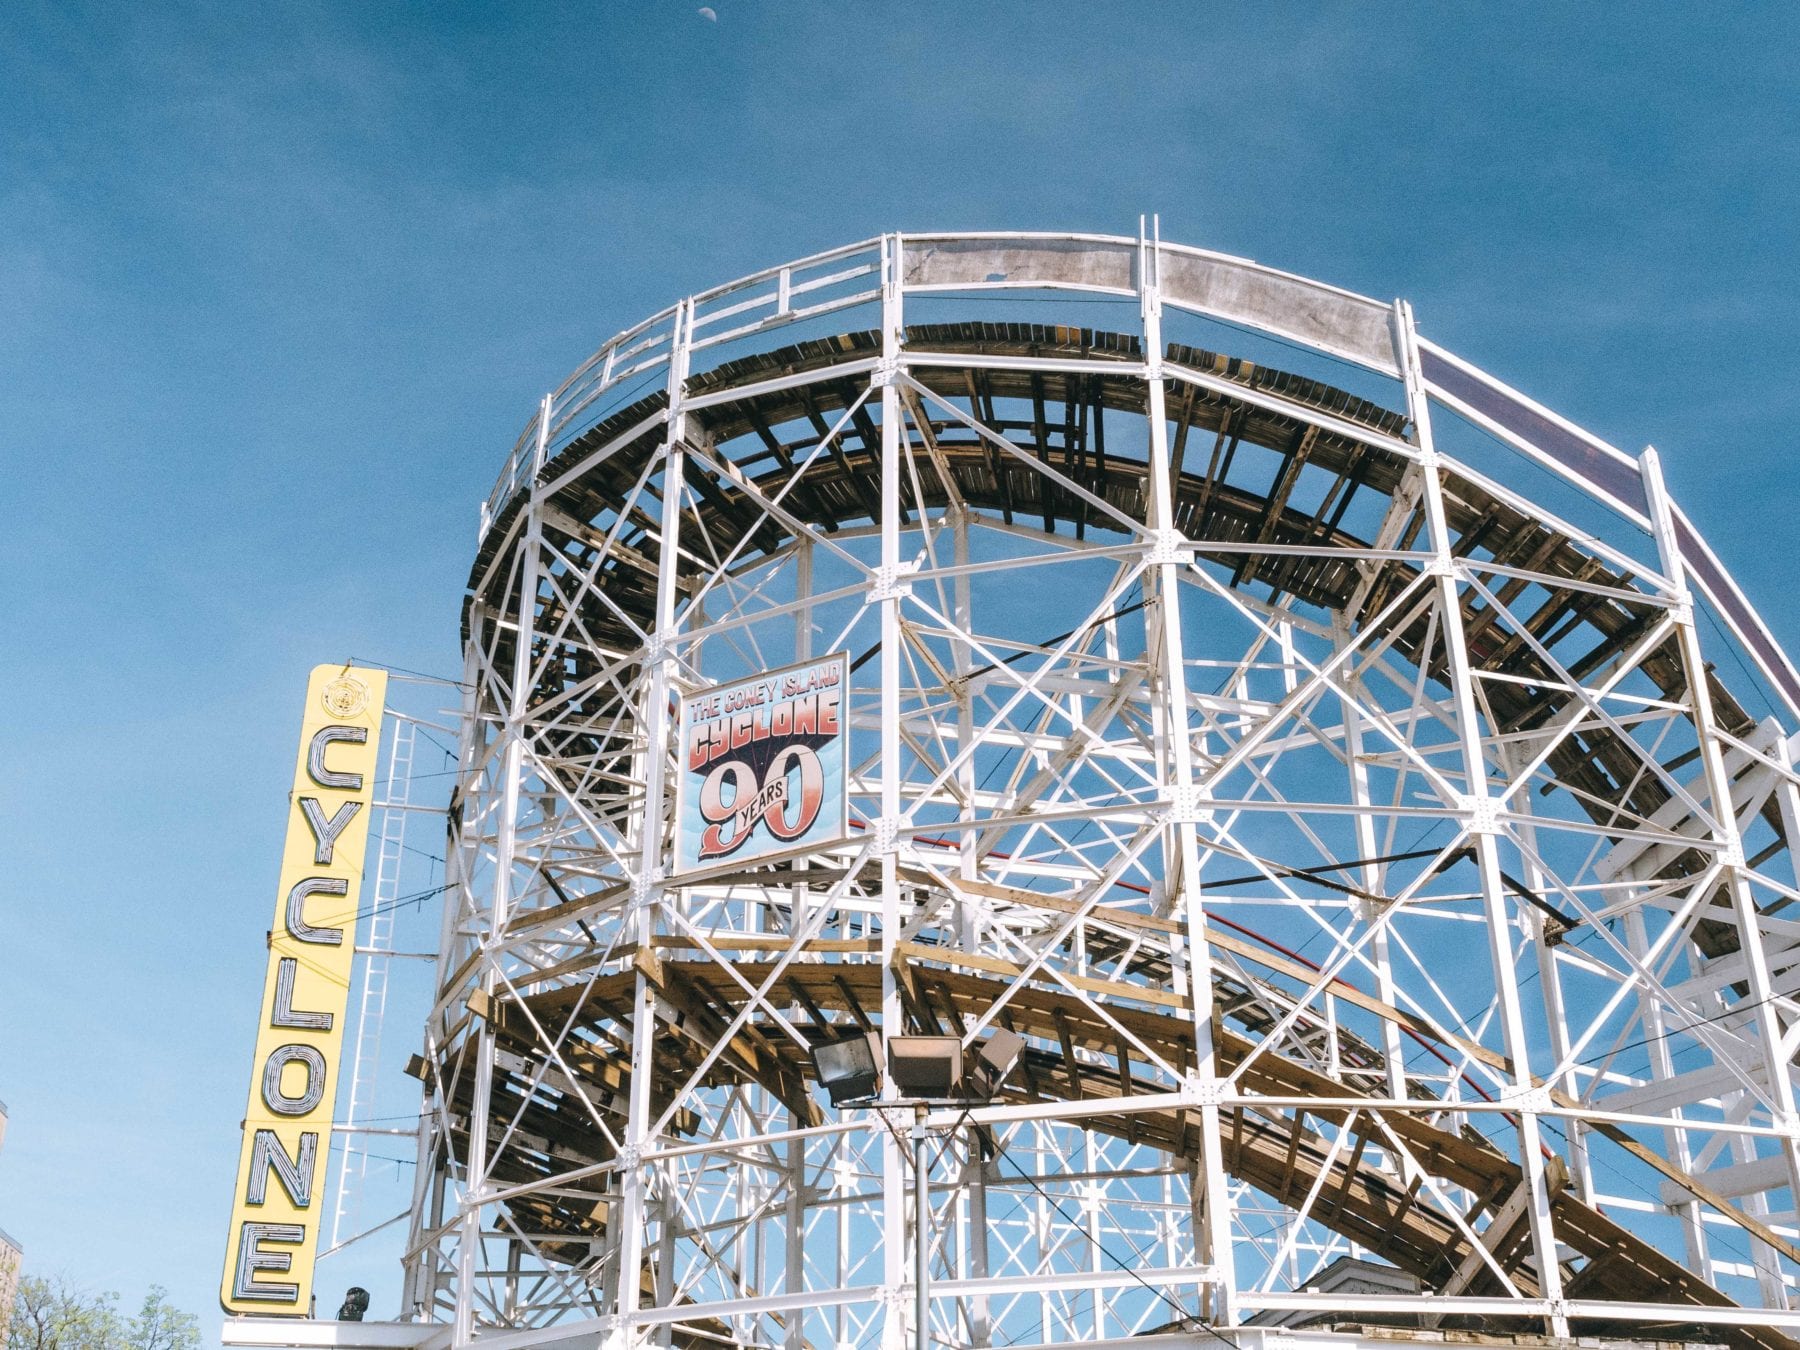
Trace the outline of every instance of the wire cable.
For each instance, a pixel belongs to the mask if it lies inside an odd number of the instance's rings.
[[[1099,1252],[1153,1295],[1174,1309],[1182,1326],[1197,1326],[1234,1350],[1238,1350],[1238,1343],[1221,1333],[1214,1324],[1198,1314],[1190,1313],[1164,1291],[1143,1278],[1136,1267],[1120,1258],[1070,1214],[1060,1201],[1044,1189],[1035,1178],[1014,1160],[997,1131],[991,1135],[997,1158],[1010,1163],[1014,1172],[1055,1208],[1069,1226],[1088,1240]],[[1131,1243],[1133,1255],[1141,1262],[1148,1259],[1147,1254]]]
[[[465,690],[473,687],[465,682],[411,669],[372,659],[350,656],[346,664],[359,664],[399,673]]]
[[[1642,1047],[1681,1033],[1689,1032],[1706,1025],[1747,1012],[1786,996],[1779,994],[1771,994],[1762,998],[1739,1003],[1714,1015],[1696,1020],[1635,1041],[1624,1044],[1598,1055],[1575,1062],[1583,1066],[1592,1066],[1625,1051]],[[1685,1049],[1701,1048],[1697,1046]]]

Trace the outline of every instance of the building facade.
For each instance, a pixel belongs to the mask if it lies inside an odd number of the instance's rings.
[[[0,1344],[4,1344],[8,1334],[22,1261],[22,1247],[0,1228]],[[0,1146],[3,1146],[6,1129],[7,1111],[5,1104],[0,1101]]]

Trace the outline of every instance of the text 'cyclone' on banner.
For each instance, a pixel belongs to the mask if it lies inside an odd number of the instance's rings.
[[[847,654],[837,654],[712,687],[685,697],[681,702],[675,869],[680,874],[828,847],[847,837]]]

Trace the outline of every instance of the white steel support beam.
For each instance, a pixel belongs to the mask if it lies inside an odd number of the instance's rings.
[[[1485,921],[1501,1021],[1514,1089],[1525,1099],[1518,1114],[1520,1163],[1529,1192],[1528,1212],[1540,1288],[1551,1312],[1548,1322],[1552,1336],[1568,1336],[1568,1320],[1560,1305],[1563,1299],[1560,1260],[1550,1210],[1552,1197],[1546,1173],[1542,1130],[1535,1102],[1530,1050],[1512,944],[1516,927],[1510,911],[1513,903],[1502,879],[1495,802],[1489,792],[1487,759],[1465,637],[1458,573],[1443,501],[1442,468],[1432,439],[1430,410],[1418,357],[1417,339],[1410,306],[1403,301],[1395,304],[1396,345],[1401,355],[1409,413],[1419,445],[1428,535],[1433,549],[1439,612],[1464,769],[1463,829],[1475,847]]]
[[[1535,948],[1547,1032],[1554,1062],[1560,1065],[1572,1060],[1568,1003],[1556,946],[1546,941],[1545,916],[1539,912],[1525,915]],[[1513,828],[1525,847],[1523,865],[1525,884],[1540,896],[1550,890],[1551,879],[1541,865],[1537,827],[1532,819],[1531,793],[1519,792],[1515,803]],[[1584,1202],[1593,1200],[1594,1187],[1587,1129],[1579,1120],[1570,1120],[1565,1125],[1571,1183]],[[1517,781],[1515,748],[1504,744],[1496,747],[1496,759],[1509,781]],[[1549,1082],[1572,1100],[1580,1095],[1581,1086],[1572,1068]]]
[[[881,401],[880,558],[875,604],[879,623],[880,817],[873,823],[880,877],[882,981],[881,1040],[884,1058],[889,1038],[903,1030],[902,1002],[896,968],[902,922],[898,851],[903,773],[900,742],[901,618],[900,562],[901,458],[906,452],[902,431],[899,362],[904,333],[900,268],[902,251],[898,234],[882,236],[882,360],[873,377]],[[906,1223],[908,1162],[906,1146],[890,1124],[881,1139],[883,1191],[882,1216],[885,1305],[881,1335],[882,1350],[902,1350],[916,1333],[907,1295],[911,1287]],[[921,1211],[913,1222],[925,1225],[928,1216]],[[890,1098],[897,1094],[891,1081],[884,1088]]]
[[[451,1144],[440,1083],[428,1053],[416,1139],[413,1201],[403,1268],[402,1312],[416,1319],[435,1311],[437,1296],[443,1282],[438,1246],[433,1234],[443,1224],[445,1168],[437,1166],[440,1150],[447,1157]],[[467,803],[463,767],[474,762],[476,742],[482,725],[479,715],[477,642],[473,641],[464,650],[457,757],[457,782],[451,793],[451,828],[444,858],[444,901],[434,970],[434,987],[454,965],[458,927],[471,878],[465,836],[455,823]],[[483,619],[481,606],[474,606],[470,617],[472,631],[478,635]],[[428,1041],[436,1030],[429,1022],[426,1028]]]
[[[1375,805],[1370,786],[1369,764],[1363,737],[1363,718],[1357,706],[1370,700],[1360,674],[1352,672],[1345,684],[1352,697],[1342,701],[1344,753],[1347,761],[1350,800],[1359,808],[1354,820],[1358,857],[1371,860],[1382,855],[1376,829]],[[1390,1097],[1401,1101],[1409,1095],[1400,1026],[1392,1020],[1383,1020],[1381,1029],[1384,1069]],[[1370,944],[1369,956],[1375,967],[1377,997],[1389,1006],[1398,1004],[1389,930],[1382,924]],[[1371,861],[1360,865],[1360,881],[1366,897],[1386,894],[1386,877],[1384,865]],[[1349,648],[1353,638],[1341,613],[1337,617],[1335,641],[1340,648]],[[1359,901],[1361,922],[1374,925],[1380,918],[1375,904],[1365,899]]]
[[[1676,627],[1688,685],[1686,699],[1694,726],[1721,853],[1722,868],[1746,977],[1746,1009],[1760,1049],[1770,1111],[1777,1129],[1783,1133],[1778,1150],[1786,1161],[1789,1192],[1800,1198],[1800,1119],[1797,1115],[1791,1063],[1763,939],[1761,917],[1750,887],[1750,876],[1714,710],[1707,664],[1702,651],[1688,581],[1688,564],[1677,541],[1671,507],[1656,450],[1647,446],[1639,460],[1657,543],[1666,571],[1676,585]]]
[[[668,818],[666,776],[672,732],[669,717],[677,595],[678,562],[688,426],[683,406],[692,318],[691,304],[684,302],[675,309],[668,378],[669,421],[662,453],[660,538],[653,648],[647,657],[642,710],[645,801],[639,824],[639,852],[629,900],[628,927],[634,941],[647,947],[667,893],[664,870],[665,822]],[[618,1321],[612,1344],[622,1350],[641,1339],[636,1322],[641,1296],[644,1250],[653,1211],[644,1166],[640,1160],[655,1119],[651,1099],[655,1040],[658,1033],[655,989],[641,970],[636,976],[633,1003],[633,1052],[625,1146],[618,1154],[619,1209],[615,1303]]]
[[[483,944],[480,990],[491,1001],[499,982],[497,943],[510,916],[518,858],[517,841],[529,701],[531,661],[539,581],[539,558],[542,547],[539,498],[535,485],[525,514],[508,706],[505,710],[501,793],[491,908],[491,938]],[[488,1192],[489,1145],[488,1112],[479,1108],[470,1123],[458,1256],[458,1277],[453,1342],[458,1349],[472,1343],[476,1333],[476,1277],[483,1249],[481,1218]],[[476,1035],[474,1100],[482,1107],[491,1099],[494,1070],[495,1038],[493,1027],[484,1019]],[[540,410],[535,454],[541,462],[548,433],[550,402],[547,396]]]
[[[1147,370],[1146,385],[1149,446],[1147,523],[1154,541],[1145,575],[1159,599],[1160,648],[1154,653],[1166,745],[1159,759],[1169,823],[1165,828],[1174,835],[1175,875],[1171,882],[1171,909],[1181,915],[1196,1054],[1191,1089],[1197,1094],[1201,1135],[1200,1173],[1204,1180],[1205,1243],[1199,1255],[1219,1273],[1209,1317],[1230,1327],[1238,1321],[1237,1289],[1233,1269],[1233,1214],[1224,1166],[1217,1095],[1223,1079],[1214,1042],[1214,970],[1201,880],[1194,767],[1182,625],[1182,537],[1175,527],[1162,364],[1163,345],[1159,286],[1160,240],[1144,238],[1140,228],[1139,255],[1140,314]]]

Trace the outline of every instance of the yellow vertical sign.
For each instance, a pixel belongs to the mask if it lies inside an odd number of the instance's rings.
[[[336,1090],[385,697],[386,671],[332,665],[316,667],[310,677],[274,916],[253,1075],[248,1101],[221,1296],[227,1313],[309,1315]]]

